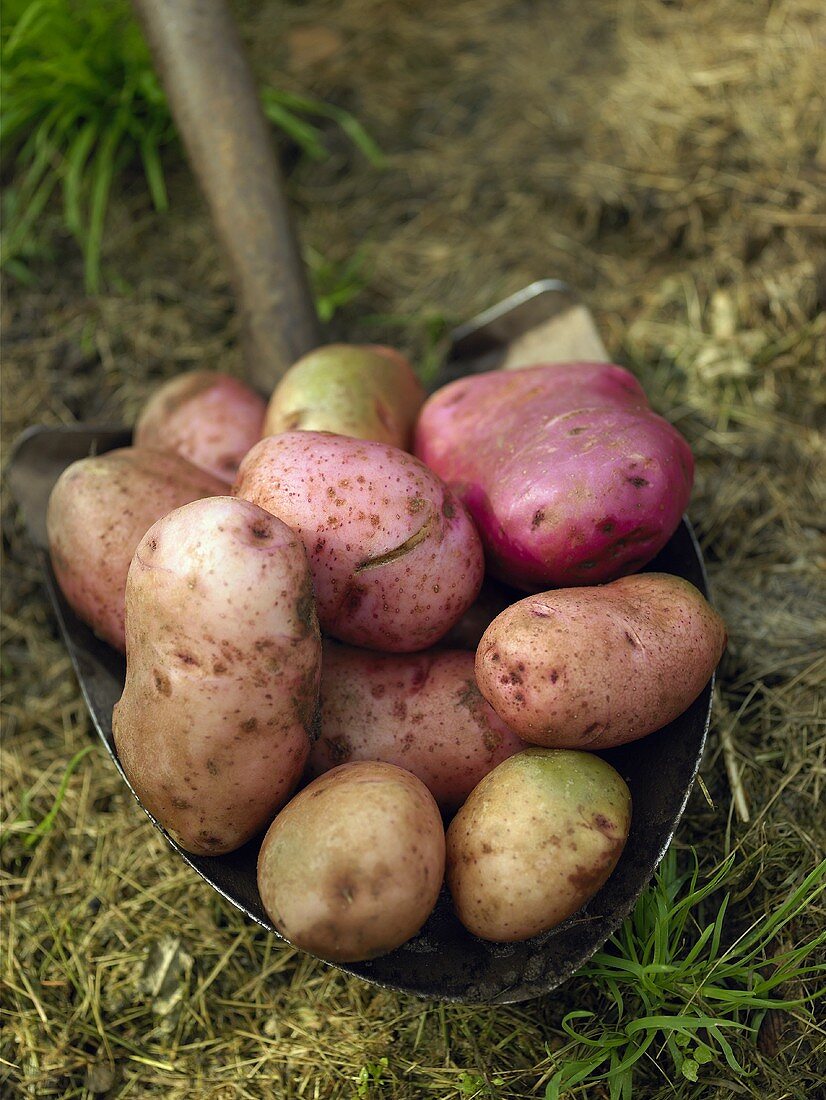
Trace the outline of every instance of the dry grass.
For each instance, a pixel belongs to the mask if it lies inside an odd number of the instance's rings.
[[[750,872],[735,881],[737,923],[774,904],[823,851],[824,737],[823,695],[826,610],[822,412],[826,406],[823,100],[816,71],[826,32],[819,0],[743,0],[555,2],[312,0],[300,6],[248,2],[241,8],[261,75],[289,72],[296,86],[342,103],[364,121],[390,155],[389,170],[377,175],[331,133],[334,157],[322,167],[297,166],[290,179],[306,240],[336,259],[362,243],[368,288],[338,321],[345,336],[394,339],[422,356],[445,320],[460,319],[538,276],[561,275],[589,292],[612,352],[638,372],[654,400],[688,435],[699,461],[692,511],[708,554],[716,600],[730,625],[714,738],[702,772],[715,806],[695,794],[680,835],[709,865],[737,846]],[[564,1010],[594,1001],[581,980],[528,1006],[482,1010],[432,1006],[363,986],[272,942],[171,859],[97,747],[77,764],[50,835],[27,849],[24,839],[52,806],[68,761],[88,743],[88,722],[15,514],[7,504],[4,549],[4,976],[0,1077],[25,1096],[311,1097],[540,1096]],[[130,417],[156,380],[195,364],[239,369],[230,301],[209,227],[184,169],[172,173],[172,214],[160,219],[127,191],[113,210],[104,255],[109,291],[94,302],[82,296],[81,262],[69,240],[58,240],[35,289],[9,288],[4,305],[4,447],[26,423]],[[812,1097],[821,1078],[817,1031],[800,1018],[759,1049],[742,1039],[737,1052],[759,1075],[746,1082],[729,1073],[698,1088],[650,1073],[637,1095]],[[324,22],[340,36],[336,53],[308,67],[288,30]],[[737,820],[721,754],[721,732],[738,764],[751,821]]]

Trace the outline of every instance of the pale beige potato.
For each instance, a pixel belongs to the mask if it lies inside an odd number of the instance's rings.
[[[647,573],[623,578],[603,586],[555,590],[527,597],[505,609],[487,628],[476,654],[476,677],[481,691],[503,720],[526,741],[546,746],[600,750],[641,738],[667,725],[687,709],[708,683],[726,647],[725,623],[697,589],[687,581],[669,574]]]
[[[137,545],[152,524],[170,511],[192,501],[227,491],[227,485],[174,453],[129,447],[76,461],[63,472],[51,492],[47,512],[47,532],[52,567],[63,594],[77,616],[90,626],[97,635],[120,651],[125,650],[124,615],[127,573]]]
[[[394,950],[418,932],[435,906],[444,875],[445,838],[439,809],[425,786],[413,774],[386,762],[357,762],[336,767],[305,787],[278,815],[266,835],[258,858],[258,885],[264,907],[277,930],[293,944],[331,962],[352,962],[368,959]]]
[[[423,781],[445,813],[456,810],[483,776],[503,760],[526,747],[482,697],[475,682],[473,652],[436,650],[402,656],[378,654],[325,641],[323,647],[319,736],[310,753],[309,773],[315,776],[350,760],[380,760],[402,766]]]
[[[453,820],[447,832],[447,880],[459,920],[474,934],[490,942],[522,941],[557,926],[572,915],[597,893],[615,868],[627,840],[631,819],[631,795],[622,777],[602,758],[587,752],[531,748],[509,758],[482,779]]]
[[[266,436],[294,430],[327,431],[342,435],[389,444],[404,450],[410,450],[414,424],[425,399],[425,392],[408,360],[399,352],[385,346],[332,344],[311,351],[290,368],[274,390],[268,406],[262,434]]]
[[[157,522],[141,540],[128,574],[126,615],[127,671],[123,695],[113,711],[113,732],[120,762],[140,801],[186,851],[213,856],[237,849],[266,826],[297,785],[305,765],[316,718],[320,664],[320,639],[306,554],[298,537],[281,521],[248,502],[218,496],[182,507]]]

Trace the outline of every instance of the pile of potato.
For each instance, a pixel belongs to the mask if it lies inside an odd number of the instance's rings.
[[[630,833],[631,798],[624,780],[596,751],[644,737],[682,714],[706,684],[725,647],[724,624],[694,587],[673,575],[637,573],[673,535],[688,501],[694,469],[689,448],[677,431],[653,412],[634,377],[610,363],[570,363],[475,375],[446,386],[427,400],[408,361],[389,348],[334,345],[309,354],[289,371],[268,402],[228,376],[199,371],[162,386],[139,417],[132,447],[79,461],[65,471],[50,496],[48,528],[53,569],[69,604],[103,639],[126,653],[128,673],[112,724],[122,766],[141,801],[185,850],[205,855],[226,854],[266,831],[258,861],[260,897],[275,927],[294,944],[332,961],[361,961],[392,950],[419,932],[446,879],[458,918],[475,935],[494,941],[522,940],[553,927],[581,908],[611,875]]]

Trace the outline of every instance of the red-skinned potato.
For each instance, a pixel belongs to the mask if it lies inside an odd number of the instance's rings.
[[[608,363],[559,363],[514,370],[491,371],[461,378],[434,393],[423,407],[415,432],[415,453],[453,489],[468,509],[482,537],[489,573],[526,591],[600,583],[637,571],[657,554],[677,528],[689,497],[693,476],[691,449],[676,429],[652,411],[639,383],[628,371]]]
[[[483,578],[484,562],[480,539],[465,510],[437,476],[414,457],[394,447],[329,433],[297,431],[263,439],[245,458],[239,470],[234,492],[280,517],[302,537],[309,556],[321,630],[344,642],[386,652],[411,652],[432,646],[458,621],[476,597]]]
[[[480,694],[474,677],[474,657],[471,652],[433,650],[417,654],[388,656],[326,642],[323,648],[319,736],[310,753],[309,772],[313,777],[347,761],[380,760],[405,768],[424,782],[444,812],[456,810],[483,776],[508,756],[525,748],[524,743],[510,731]]]
[[[333,344],[313,350],[291,367],[274,390],[266,414],[263,435],[273,435],[292,430],[325,431],[388,444],[406,450],[410,449],[413,427],[426,395],[408,360],[397,351],[384,346]]]
[[[125,648],[124,606],[127,575],[135,549],[148,528],[165,514],[191,501],[226,492],[227,485],[175,454],[146,449],[124,448],[77,461],[66,469],[55,484],[48,503],[47,528],[50,557],[59,586],[72,609],[97,635],[122,652]]]
[[[624,578],[600,587],[563,589],[526,597],[505,610],[489,625],[478,648],[475,669],[480,690],[504,721],[526,741],[546,746],[601,750],[641,738],[671,722],[688,708],[709,680],[726,646],[725,623],[691,583],[673,575],[650,573]]]
[[[392,951],[418,932],[435,906],[444,875],[445,837],[439,810],[425,786],[410,773],[389,763],[361,762],[336,767],[307,786],[281,811],[266,834],[258,859],[258,884],[263,906],[279,932],[295,945],[331,962],[362,961]]]
[[[473,934],[492,942],[522,941],[553,928],[579,910],[598,891],[612,873],[627,840],[631,818],[631,796],[623,779],[608,763],[592,753],[531,748],[504,761],[481,781],[452,821],[447,834],[447,879],[458,918]]]
[[[134,445],[173,451],[227,483],[231,483],[245,454],[261,437],[266,405],[262,397],[238,379],[218,372],[199,370],[177,376],[160,387],[149,399],[139,415],[134,432]]]
[[[317,707],[320,660],[320,639],[305,551],[298,537],[278,519],[249,503],[227,496],[187,504],[157,522],[142,539],[130,568],[127,586],[127,672],[123,695],[113,711],[113,731],[120,762],[140,800],[185,850],[209,856],[235,850],[266,826],[296,786],[306,763]]]

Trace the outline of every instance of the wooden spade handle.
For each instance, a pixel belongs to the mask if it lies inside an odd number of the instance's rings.
[[[133,0],[166,92],[174,118],[229,262],[242,324],[247,375],[250,381],[267,394],[291,363],[320,342],[320,328],[284,194],[283,183],[269,131],[239,34],[225,0]]]

